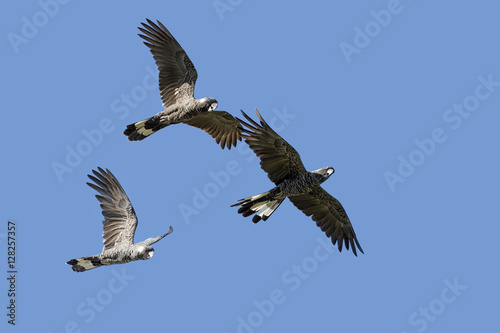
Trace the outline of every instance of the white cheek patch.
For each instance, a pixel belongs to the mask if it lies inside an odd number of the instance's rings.
[[[212,103],[209,108],[208,110],[211,111],[215,110],[218,106],[218,104],[216,103]]]

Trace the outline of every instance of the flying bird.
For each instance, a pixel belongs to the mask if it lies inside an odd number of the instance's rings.
[[[143,33],[138,35],[145,40],[144,44],[149,48],[159,69],[159,87],[164,110],[150,118],[128,125],[123,134],[127,136],[130,141],[142,140],[157,131],[172,124],[182,123],[199,128],[211,135],[222,148],[236,146],[238,140],[241,140],[241,127],[238,121],[229,113],[225,111],[215,111],[218,105],[217,99],[206,97],[199,99],[194,99],[194,89],[197,78],[197,72],[193,64],[181,46],[160,21],[156,24],[147,18],[148,24],[141,23],[144,28],[137,28]]]
[[[150,259],[154,253],[154,249],[150,246],[162,239],[173,231],[172,227],[164,234],[160,236],[149,238],[139,243],[134,244],[134,235],[138,222],[137,217],[130,201],[122,187],[113,174],[107,168],[106,171],[99,167],[99,172],[92,170],[94,175],[87,175],[95,184],[87,182],[87,185],[96,190],[100,195],[95,196],[101,204],[102,213],[104,217],[103,226],[103,242],[104,246],[101,254],[92,256],[69,260],[65,263],[72,265],[72,270],[76,272],[81,272],[105,265],[110,265],[127,263],[133,261]]]
[[[306,170],[297,151],[280,136],[265,122],[260,113],[256,110],[257,115],[260,120],[260,125],[242,111],[243,115],[251,124],[237,118],[244,127],[242,135],[248,145],[260,159],[261,168],[267,173],[269,178],[276,186],[269,191],[242,199],[230,207],[239,206],[238,212],[245,217],[255,214],[252,220],[255,224],[262,220],[266,221],[287,197],[299,209],[306,215],[311,217],[335,246],[337,242],[339,251],[342,251],[343,242],[347,251],[351,245],[353,253],[357,256],[356,245],[360,252],[364,253],[358,241],[350,221],[344,209],[338,200],[333,197],[319,185],[326,181],[334,172],[334,168],[326,167],[310,172]]]

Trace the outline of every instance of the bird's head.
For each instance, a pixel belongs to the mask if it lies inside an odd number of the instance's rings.
[[[318,175],[320,178],[321,183],[327,180],[334,172],[335,171],[333,167],[325,167],[320,169],[312,171],[312,173]]]
[[[214,110],[218,107],[218,103],[216,99],[209,97],[205,97],[199,100],[202,106],[202,108],[208,111],[212,111]]]
[[[138,249],[138,258],[142,260],[146,260],[152,258],[154,254],[154,249],[150,246],[140,246]]]

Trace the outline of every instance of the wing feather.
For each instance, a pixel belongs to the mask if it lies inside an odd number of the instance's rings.
[[[100,166],[97,171],[93,170],[93,175],[87,175],[95,184],[87,183],[87,185],[97,191],[100,195],[96,195],[101,207],[104,218],[103,225],[103,242],[104,246],[103,251],[108,250],[118,245],[132,245],[134,241],[134,236],[138,221],[135,212],[129,199],[118,181],[112,173],[107,168],[105,172]]]
[[[289,197],[290,201],[307,216],[311,216],[321,230],[325,233],[327,237],[331,238],[333,244],[337,245],[340,252],[344,243],[346,249],[349,250],[349,244],[353,252],[357,257],[356,245],[359,250],[364,253],[358,241],[351,223],[345,211],[340,202],[319,186],[308,193],[296,196]]]
[[[272,129],[264,120],[258,111],[256,110],[257,115],[260,121],[260,125],[242,111],[243,116],[251,123],[248,123],[238,118],[238,121],[245,127],[241,135],[249,146],[260,159],[261,168],[267,173],[270,180],[277,184],[281,183],[284,179],[296,176],[307,172],[301,160],[300,156],[295,149]]]
[[[161,22],[157,21],[157,24],[147,18],[148,24],[140,23],[144,26],[137,28],[144,34],[138,34],[145,41],[144,43],[150,50],[156,62],[159,72],[159,82],[161,98],[165,108],[175,103],[180,98],[194,98],[194,88],[197,78],[197,72],[193,64],[184,50],[172,35]]]
[[[238,139],[240,142],[242,138],[241,133],[242,129],[237,119],[227,112],[225,111],[210,111],[198,115],[184,122],[186,124],[201,129],[213,137],[218,145],[219,143],[222,148],[226,147],[230,150],[232,146],[236,146]]]

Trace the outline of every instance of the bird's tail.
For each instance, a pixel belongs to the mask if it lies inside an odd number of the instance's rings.
[[[253,218],[251,222],[256,223],[261,220],[266,221],[271,215],[280,205],[283,201],[284,197],[280,198],[276,198],[275,191],[273,190],[238,200],[241,201],[231,206],[231,207],[238,206],[242,206],[238,209],[238,213],[242,214],[245,217],[249,216],[255,213],[256,214]]]
[[[84,257],[67,261],[66,264],[72,265],[72,270],[76,272],[83,272],[94,268],[99,267],[104,265],[99,257],[100,256],[90,256],[88,257]]]
[[[138,141],[142,140],[147,137],[159,130],[169,125],[161,122],[160,117],[154,116],[129,125],[128,124],[123,134],[127,136],[130,141]]]

